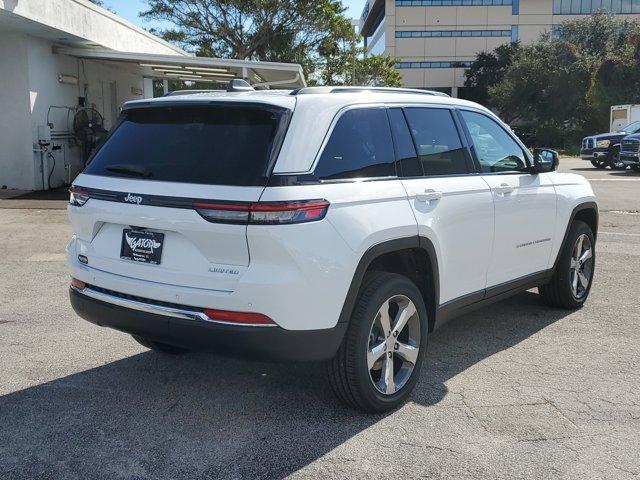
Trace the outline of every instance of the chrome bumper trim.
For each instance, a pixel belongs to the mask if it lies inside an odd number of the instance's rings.
[[[277,325],[271,324],[248,324],[228,322],[210,318],[205,313],[195,310],[182,309],[158,305],[127,299],[97,291],[87,287],[80,289],[72,285],[71,289],[81,295],[100,301],[114,305],[146,313],[165,316],[174,318],[213,323],[238,327],[274,327]]]

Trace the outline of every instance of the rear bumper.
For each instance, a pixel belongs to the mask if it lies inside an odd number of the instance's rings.
[[[620,161],[627,166],[640,165],[640,154],[630,153],[621,152],[620,157]]]
[[[128,308],[123,305],[96,299],[75,288],[70,288],[71,305],[78,315],[89,322],[153,340],[191,349],[220,352],[231,355],[266,360],[293,361],[323,361],[332,358],[338,350],[347,327],[347,323],[338,323],[334,328],[318,330],[286,330],[277,326],[238,326],[192,318],[168,307],[161,313],[152,313],[152,307],[147,311],[137,308]]]

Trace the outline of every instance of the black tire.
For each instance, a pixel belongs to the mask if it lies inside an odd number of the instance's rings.
[[[640,165],[634,165],[631,167],[634,171],[639,172],[640,172]]]
[[[157,352],[173,355],[177,355],[187,353],[190,351],[180,347],[151,340],[140,336],[132,335],[133,339],[145,347]]]
[[[619,163],[620,159],[620,147],[614,147],[609,153],[607,157],[607,162],[610,168],[613,170],[621,171],[626,170],[627,166]]]
[[[588,298],[593,281],[593,276],[595,269],[595,264],[596,256],[594,235],[591,229],[586,223],[576,220],[572,224],[566,241],[562,248],[558,262],[552,280],[547,284],[538,287],[539,293],[544,302],[551,307],[563,308],[572,310],[581,308]],[[581,292],[579,296],[575,295],[572,289],[572,258],[577,241],[582,235],[586,235],[590,241],[592,255],[591,258],[591,266],[589,270],[585,275],[588,279],[588,286]]]
[[[349,406],[367,412],[384,412],[397,408],[405,402],[418,381],[427,346],[428,328],[427,310],[421,293],[414,283],[404,276],[383,272],[375,272],[366,277],[357,299],[344,340],[335,357],[324,365],[325,375],[332,390],[340,400]],[[420,343],[417,358],[409,377],[403,385],[393,394],[381,393],[374,384],[367,362],[367,354],[378,312],[384,303],[395,296],[407,297],[414,304],[418,317],[413,316],[413,326],[418,322]],[[387,349],[380,360],[386,362]],[[403,359],[395,356],[391,364],[395,366],[395,358]]]
[[[607,161],[603,160],[597,160],[593,159],[595,160],[591,160],[591,163],[595,168],[600,169],[604,169],[606,168],[608,164]]]

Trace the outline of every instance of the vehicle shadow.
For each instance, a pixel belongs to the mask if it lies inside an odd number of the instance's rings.
[[[586,168],[579,167],[577,168],[570,168],[569,172],[599,172],[603,173],[607,176],[616,176],[633,177],[637,177],[639,173],[632,169],[622,170],[611,170],[607,169],[605,170],[600,170],[593,168],[586,167]]]
[[[0,397],[0,443],[4,451],[0,461],[0,478],[155,478],[282,478],[299,470],[383,419],[385,415],[366,415],[344,407],[336,401],[324,383],[319,365],[309,364],[292,365],[257,363],[203,354],[170,357],[146,352],[105,365]],[[565,316],[568,312],[544,308],[536,294],[524,293],[514,298],[455,320],[431,336],[427,363],[411,401],[427,406],[438,404],[447,394],[447,381],[482,360],[517,344]]]
[[[609,174],[612,176],[635,177],[638,177],[638,172],[632,169],[628,169],[624,171],[614,171]]]

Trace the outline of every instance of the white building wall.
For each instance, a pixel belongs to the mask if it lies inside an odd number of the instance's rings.
[[[115,50],[129,52],[180,55],[188,55],[187,53],[108,11],[95,5],[87,0],[0,0],[0,7],[12,13],[47,26],[87,40],[101,46]]]
[[[0,70],[0,104],[2,108],[0,116],[0,188],[5,187],[21,189],[32,189],[34,175],[33,162],[25,161],[33,157],[31,140],[30,107],[29,91],[26,87],[28,80],[27,46],[23,35],[0,33],[0,57],[2,64]]]
[[[385,54],[398,58],[403,62],[426,62],[473,61],[481,51],[492,51],[498,46],[512,41],[512,35],[472,37],[424,37],[418,36],[395,38],[396,32],[410,31],[429,32],[441,30],[489,30],[512,31],[523,44],[531,43],[539,38],[542,33],[551,32],[555,26],[566,20],[576,20],[586,15],[554,15],[553,10],[554,0],[519,0],[519,9],[514,9],[512,5],[502,5],[482,6],[480,1],[455,6],[448,2],[432,2],[436,5],[420,6],[420,2],[415,2],[408,6],[396,6],[395,0],[369,0],[370,5],[385,2],[386,44]],[[464,68],[404,68],[400,69],[404,86],[423,88],[451,88],[454,94],[465,82]],[[640,20],[640,13],[618,15],[623,18]],[[590,0],[581,4],[591,6]],[[619,0],[612,5],[621,6]]]
[[[141,98],[143,90],[143,77],[130,72],[127,65],[102,61],[80,60],[76,58],[52,53],[53,42],[70,43],[76,46],[99,47],[125,52],[186,56],[187,53],[87,0],[0,0],[0,10],[11,30],[0,31],[0,187],[29,190],[37,190],[49,187],[49,173],[51,187],[55,188],[66,184],[77,175],[82,166],[80,146],[71,137],[73,111],[53,106],[74,108],[78,106],[78,97],[86,97],[86,105],[94,105],[105,118],[104,127],[108,130],[116,120],[121,104],[128,100]],[[53,123],[54,134],[49,151],[55,157],[55,165],[48,154],[42,155],[38,146],[39,128]],[[78,78],[78,85],[60,84],[58,74],[66,74]]]
[[[38,142],[38,127],[44,127],[48,121],[54,123],[54,130],[67,130],[67,111],[56,108],[49,109],[50,106],[72,106],[77,104],[78,86],[58,83],[58,75],[63,74],[77,76],[77,59],[52,54],[52,47],[50,42],[25,35],[24,40],[27,47],[28,82],[27,83],[30,100],[30,142],[35,150],[39,149]],[[34,175],[30,189],[37,189],[48,188],[48,179],[54,164],[48,155],[43,155],[37,150],[32,153]],[[64,174],[64,157],[72,158],[74,152],[68,145],[59,144],[64,150],[51,152],[56,158],[56,168],[51,177],[51,186],[55,187],[61,184],[60,179]],[[43,182],[42,169],[44,169],[44,187]]]
[[[36,146],[38,139],[38,127],[53,123],[53,132],[59,134],[72,133],[73,112],[61,107],[77,108],[79,97],[85,97],[86,106],[94,106],[104,116],[104,126],[108,131],[116,120],[121,106],[125,101],[142,98],[143,80],[141,76],[128,72],[125,65],[78,59],[74,57],[52,53],[52,43],[41,39],[27,36],[23,40],[27,46],[28,84],[29,96],[31,100],[30,111],[30,143]],[[53,136],[52,146],[61,146],[59,150],[50,151],[56,162],[47,154],[44,159],[45,183],[44,188],[48,188],[49,173],[53,171],[50,184],[54,188],[66,184],[78,174],[82,167],[82,159],[81,148],[73,139]],[[39,152],[34,152],[33,157],[34,172],[32,189],[42,189],[41,158]],[[58,74],[72,75],[78,78],[78,85],[63,84],[58,82]]]

